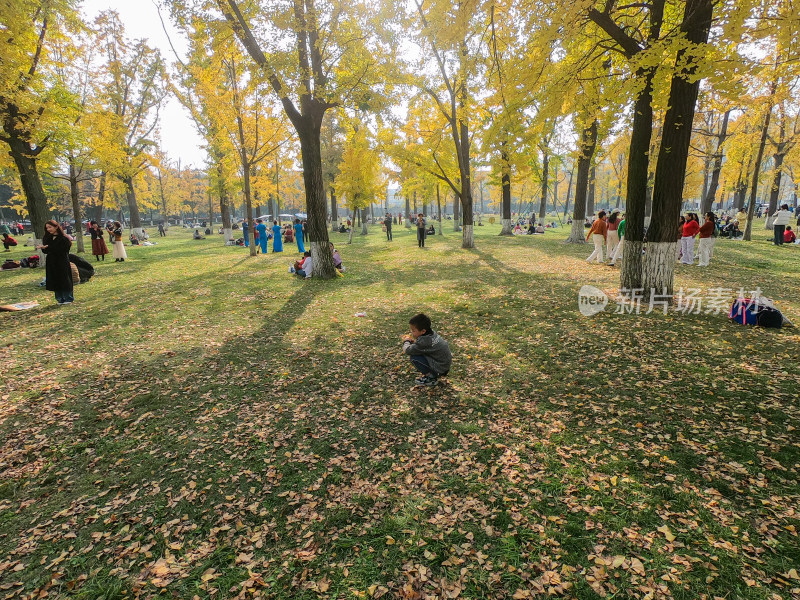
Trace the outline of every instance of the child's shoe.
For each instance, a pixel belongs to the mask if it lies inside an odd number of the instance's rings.
[[[424,382],[428,377],[428,375],[421,375],[415,379],[415,384],[418,385],[422,385]]]
[[[431,374],[426,376],[424,380],[421,384],[422,386],[431,387],[436,386],[438,382],[438,376],[434,374]]]

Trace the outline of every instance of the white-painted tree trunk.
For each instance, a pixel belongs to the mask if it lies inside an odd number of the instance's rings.
[[[140,227],[136,227],[131,229],[131,233],[135,234],[138,239],[141,240],[143,239],[144,229],[145,228]]]
[[[585,229],[584,222],[576,219],[572,223],[570,235],[566,241],[566,243],[577,244],[586,244]]]
[[[765,222],[765,229],[768,230],[772,230],[773,228],[773,223],[774,219],[772,216],[768,215]]]
[[[501,219],[502,228],[499,235],[513,235],[513,228],[511,219]]]
[[[226,245],[230,242],[233,241],[233,237],[232,228],[223,228],[224,241]]]
[[[43,244],[43,240],[34,237],[33,238],[33,246],[35,250],[35,254],[39,256],[40,260],[39,265],[42,268],[44,268],[46,261],[47,256],[44,252],[39,249],[36,249],[36,246]]]
[[[331,232],[338,232],[339,226],[339,220],[337,219],[332,219],[331,222]]]
[[[462,248],[474,248],[473,225],[464,225],[462,228]]]
[[[672,242],[648,243],[642,266],[642,276],[644,297],[649,299],[651,294],[659,295],[663,294],[672,295],[674,291],[674,274],[676,262],[675,258],[677,253],[679,242]]]

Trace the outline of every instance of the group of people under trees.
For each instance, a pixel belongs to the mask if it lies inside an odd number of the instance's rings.
[[[726,237],[737,239],[741,237],[739,226],[740,214],[735,220],[728,216],[719,220],[714,212],[708,212],[704,215],[702,225],[698,213],[690,212],[680,217],[678,230],[679,234],[676,258],[682,264],[693,265],[696,259],[701,267],[708,266],[713,256],[714,245],[717,237]],[[609,266],[615,266],[623,254],[625,231],[625,216],[620,214],[619,208],[609,214],[601,210],[587,232],[586,240],[594,243],[594,250],[585,260],[602,264],[607,258]],[[776,246],[787,243],[799,243],[789,223],[792,215],[786,203],[772,215],[774,235],[773,242]],[[604,245],[606,250],[606,259],[604,259]]]
[[[429,226],[422,212],[411,218],[411,224],[415,227],[417,234],[418,247],[425,248],[425,240],[428,235],[435,235],[436,231],[432,222]],[[392,216],[390,213],[386,213],[385,217],[382,224],[387,236],[387,241],[393,241],[392,225],[397,223],[397,218]],[[400,220],[403,220],[401,215]]]
[[[273,240],[272,252],[284,252],[283,244],[296,242],[299,253],[306,253],[305,244],[307,226],[306,222],[296,218],[293,225],[280,226],[277,220],[273,220],[273,225],[268,229],[267,223],[262,218],[256,218],[253,230],[253,242],[256,248],[256,253],[268,254],[268,241]],[[249,232],[250,228],[248,222],[244,221],[242,225],[243,238],[239,242],[248,248],[250,244]]]

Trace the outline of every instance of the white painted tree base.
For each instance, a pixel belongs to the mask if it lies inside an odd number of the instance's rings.
[[[576,244],[586,244],[585,229],[583,221],[574,220],[572,224],[571,229],[570,235],[566,241],[567,243]]]
[[[332,219],[331,224],[331,232],[336,233],[334,232],[338,232],[339,226],[339,220],[337,219]]]
[[[131,233],[135,234],[137,238],[141,241],[143,239],[144,229],[145,228],[139,227],[131,229]]]
[[[501,221],[502,227],[501,231],[499,235],[513,235],[513,228],[511,219],[502,219]]]
[[[670,295],[674,294],[674,277],[676,258],[679,242],[668,242],[652,243],[648,242],[642,268],[642,285],[645,297],[649,298],[651,292],[658,295],[665,294]]]
[[[229,244],[227,243],[233,241],[233,235],[232,228],[224,228],[223,231],[224,240],[225,244]]]
[[[330,279],[335,277],[335,269],[331,250],[328,242],[319,242],[315,241],[310,243],[310,249],[312,260],[312,277],[320,279]]]
[[[473,225],[464,225],[462,233],[462,248],[474,248]]]

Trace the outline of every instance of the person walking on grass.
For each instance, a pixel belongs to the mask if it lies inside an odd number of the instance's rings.
[[[388,213],[384,221],[384,225],[386,229],[387,241],[393,241],[392,228],[392,217],[390,213]]]
[[[414,382],[419,386],[435,386],[438,382],[439,378],[447,375],[452,365],[452,354],[448,342],[432,329],[431,319],[421,312],[409,320],[410,335],[402,337],[402,353],[408,355],[413,365],[421,375]]]
[[[776,245],[784,245],[784,233],[786,226],[790,223],[791,215],[788,209],[788,204],[783,204],[778,211],[777,211],[772,215],[773,219],[773,228],[774,238],[773,243]]]
[[[619,243],[618,227],[619,223],[619,211],[614,209],[609,216],[607,222],[607,244],[606,242],[607,256],[609,259],[613,256]]]
[[[281,228],[277,220],[274,220],[272,228],[273,236],[273,253],[279,252],[283,252],[283,245]]]
[[[112,255],[116,262],[124,262],[127,257],[127,254],[122,239],[122,226],[119,221],[115,221],[112,226],[113,243],[113,247]]]
[[[425,248],[426,226],[424,217],[422,213],[418,213],[416,221],[418,242],[418,248]]]
[[[597,219],[593,222],[589,231],[586,237],[587,242],[591,236],[594,246],[594,250],[586,260],[588,262],[596,261],[599,265],[603,263],[603,244],[607,238],[607,233],[606,212],[602,209],[598,214]]]
[[[105,255],[109,253],[107,246],[104,239],[104,234],[97,221],[92,220],[90,223],[90,233],[92,245],[92,253],[96,259],[96,261],[104,260]]]
[[[693,264],[694,254],[695,236],[699,234],[700,226],[695,214],[688,212],[685,224],[683,226],[681,234],[680,247],[682,264]]]
[[[698,266],[704,267],[709,265],[713,254],[713,249],[716,238],[716,216],[712,211],[705,214],[705,222],[699,229],[699,261]]]
[[[69,258],[69,253],[72,243],[66,236],[64,232],[57,222],[50,219],[45,225],[46,232],[43,237],[42,244],[35,246],[48,256],[45,266],[46,278],[45,288],[54,292],[56,301],[60,305],[70,304],[74,301],[73,292],[73,276]]]
[[[163,222],[159,222],[158,227],[159,238],[160,237],[166,237],[166,233]]]
[[[304,240],[304,229],[302,224],[299,218],[296,218],[293,228],[295,233],[294,235],[297,246],[299,253],[303,254],[305,253]]]
[[[616,266],[616,263],[622,259],[625,236],[626,220],[624,214],[618,224],[617,231],[619,241],[614,252],[610,257],[610,266]]]

